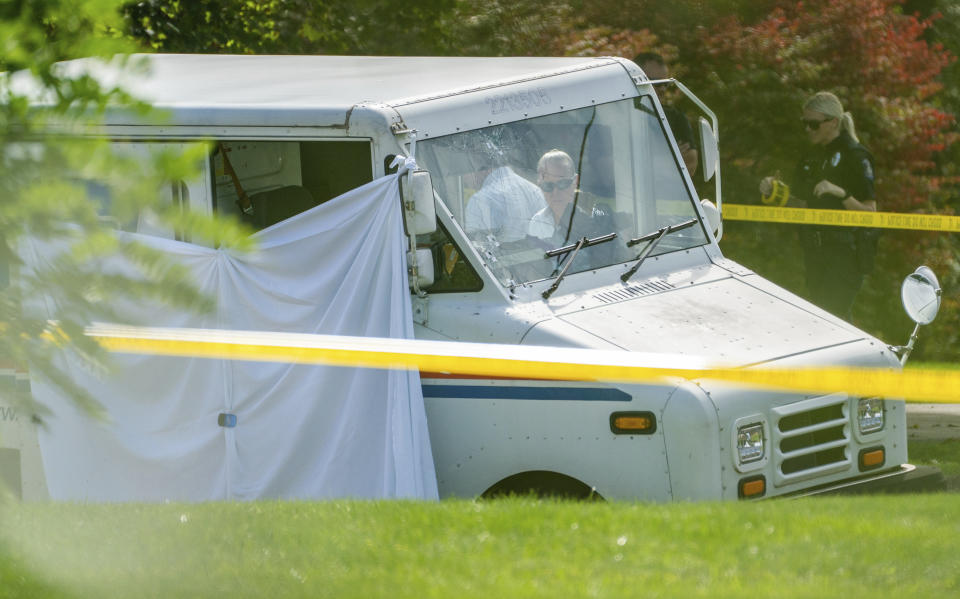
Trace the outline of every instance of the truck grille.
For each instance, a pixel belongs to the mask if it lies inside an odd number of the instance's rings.
[[[776,462],[775,484],[779,486],[850,468],[852,464],[850,446],[849,401],[845,394],[834,394],[771,409],[775,422],[772,432],[773,456]]]

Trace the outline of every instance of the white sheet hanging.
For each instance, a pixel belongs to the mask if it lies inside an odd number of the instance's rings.
[[[53,499],[93,501],[132,501],[358,497],[438,497],[418,372],[146,356],[116,355],[116,374],[104,380],[84,371],[75,361],[64,367],[106,407],[113,422],[105,424],[94,422],[43,381],[33,381],[34,397],[53,411],[40,440],[49,490]],[[413,338],[406,264],[406,240],[403,234],[396,176],[389,175],[257,233],[259,250],[247,256],[159,238],[137,237],[190,269],[198,285],[218,302],[215,313],[202,316],[177,312],[167,308],[142,310],[138,323],[149,325]],[[45,250],[35,245],[34,258],[42,263]],[[226,424],[235,415],[235,427],[220,426],[218,418]],[[48,317],[57,317],[48,298]]]

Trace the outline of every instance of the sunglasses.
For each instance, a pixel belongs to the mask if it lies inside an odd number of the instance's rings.
[[[824,119],[820,120],[814,119],[801,119],[801,123],[803,124],[805,128],[811,130],[815,130],[819,128],[823,123],[833,119]]]
[[[569,178],[563,179],[556,181],[544,181],[537,184],[545,193],[551,193],[555,190],[563,190],[568,188],[573,184],[574,178]]]

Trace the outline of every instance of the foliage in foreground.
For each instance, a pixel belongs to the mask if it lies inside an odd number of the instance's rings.
[[[439,503],[370,501],[219,503],[192,505],[5,505],[0,529],[0,596],[92,597],[249,596],[414,597],[488,596],[801,597],[951,596],[960,591],[956,554],[960,546],[960,505],[954,495],[830,498],[752,503],[654,504],[545,502],[526,498],[492,501],[446,501]]]
[[[125,110],[145,115],[150,108],[133,98],[119,85],[104,82],[90,71],[61,63],[72,58],[93,57],[112,62],[118,72],[136,73],[137,63],[117,55],[136,48],[118,34],[122,24],[118,0],[47,0],[43,2],[6,2],[0,8],[0,37],[5,43],[0,65],[0,119],[0,358],[5,368],[28,369],[70,393],[89,409],[96,408],[95,400],[74,385],[55,360],[56,348],[71,350],[94,368],[104,368],[108,357],[99,345],[83,336],[83,328],[95,320],[123,321],[122,302],[157,301],[188,309],[202,309],[210,302],[199,295],[185,271],[167,263],[163,254],[115,232],[145,218],[198,239],[242,245],[243,233],[234,225],[180,210],[170,201],[172,182],[190,179],[205,148],[178,157],[170,153],[147,159],[117,152],[119,145],[93,135],[109,110]],[[28,395],[3,387],[0,400],[13,403],[30,401]],[[121,255],[129,270],[108,270],[103,264]],[[58,250],[41,256],[33,242]]]

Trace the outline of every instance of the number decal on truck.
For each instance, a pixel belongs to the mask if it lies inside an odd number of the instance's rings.
[[[504,94],[496,94],[485,99],[485,103],[489,105],[491,110],[491,114],[495,115],[510,111],[518,111],[551,104],[551,98],[544,88],[537,88],[536,90],[528,91],[521,91]]]

